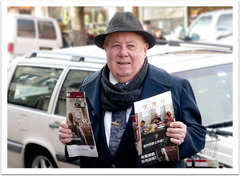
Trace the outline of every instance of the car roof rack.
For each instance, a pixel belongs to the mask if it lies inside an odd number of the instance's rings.
[[[222,50],[224,49],[230,51],[234,50],[233,49],[233,46],[229,45],[219,44],[208,43],[200,42],[184,41],[180,41],[170,40],[168,41],[164,40],[160,40],[156,39],[156,44],[160,45],[163,44],[167,44],[169,46],[178,46],[189,45],[193,47],[194,46],[198,46],[200,49],[200,47],[204,48],[209,47],[213,47],[216,51],[216,49]],[[207,48],[209,49],[211,48]]]
[[[106,59],[101,57],[91,56],[85,55],[71,54],[58,52],[50,51],[46,51],[34,50],[36,51],[31,51],[25,55],[26,60],[27,59],[36,58],[40,58],[53,59],[69,61],[76,62],[80,62],[97,63],[105,63],[106,61]]]

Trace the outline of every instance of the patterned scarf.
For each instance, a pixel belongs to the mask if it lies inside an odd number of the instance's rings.
[[[126,110],[128,107],[133,106],[133,102],[140,100],[141,93],[143,88],[144,81],[147,74],[148,66],[148,62],[147,58],[146,58],[142,67],[137,75],[136,75],[132,81],[127,84],[125,88],[122,89],[112,84],[109,80],[109,69],[107,65],[104,66],[102,74],[101,83],[102,87],[101,98],[102,105],[101,103],[101,108],[106,111],[113,111]]]

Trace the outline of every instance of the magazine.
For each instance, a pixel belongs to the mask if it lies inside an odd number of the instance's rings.
[[[135,115],[132,116],[133,127],[135,136],[135,142],[136,148],[138,152],[138,166],[143,167],[164,161],[179,161],[179,153],[178,146],[170,141],[170,138],[166,136],[166,131],[172,121],[175,121],[175,117],[171,93],[170,91],[164,93],[142,100],[138,101],[134,103]]]
[[[71,157],[82,156],[97,157],[98,155],[96,146],[92,130],[91,122],[89,118],[87,104],[85,96],[85,92],[67,92],[67,101],[66,105],[67,109],[66,112],[67,118],[67,122],[69,127],[72,131],[72,140],[71,142],[67,144],[67,150],[70,158]]]

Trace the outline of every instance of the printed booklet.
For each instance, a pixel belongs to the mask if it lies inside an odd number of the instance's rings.
[[[67,150],[70,158],[71,157],[82,156],[97,157],[98,155],[96,146],[92,130],[91,122],[89,118],[87,104],[85,96],[85,92],[67,92],[67,101],[66,105],[67,109],[66,108],[67,122],[69,127],[72,131],[72,140],[71,142],[67,144]]]
[[[138,166],[143,167],[164,161],[179,161],[179,153],[178,146],[170,141],[170,138],[166,136],[166,131],[169,126],[171,122],[175,120],[174,108],[173,107],[171,92],[170,91],[142,100],[138,101],[134,103],[135,115],[132,116],[132,119],[135,137],[135,142],[136,148],[138,152]]]

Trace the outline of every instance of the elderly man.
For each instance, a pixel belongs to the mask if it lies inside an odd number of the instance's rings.
[[[87,99],[89,114],[98,151],[99,157],[80,157],[80,167],[97,167],[106,168],[111,167],[132,168],[137,167],[137,152],[135,146],[134,135],[131,117],[134,113],[133,102],[150,97],[168,91],[172,92],[174,110],[176,121],[171,123],[170,127],[165,135],[169,136],[171,141],[179,146],[179,151],[180,161],[161,162],[150,167],[185,167],[183,159],[191,156],[200,151],[204,146],[206,129],[201,124],[201,117],[195,101],[194,94],[188,81],[181,79],[169,74],[165,71],[149,64],[146,55],[148,49],[152,48],[155,44],[155,38],[150,34],[143,30],[143,26],[133,14],[129,12],[117,12],[113,17],[109,23],[106,33],[96,36],[94,41],[97,46],[105,50],[107,59],[107,64],[99,71],[93,74],[84,80],[81,86],[80,90],[85,91]],[[62,143],[65,144],[71,141],[71,130],[68,129],[66,122],[62,122],[59,131],[59,137]]]

